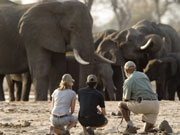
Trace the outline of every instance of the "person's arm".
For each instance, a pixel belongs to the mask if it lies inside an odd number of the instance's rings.
[[[102,95],[100,95],[100,101],[99,105],[101,109],[100,111],[98,108],[98,113],[101,114],[106,115],[105,104],[104,100],[104,96]]]
[[[132,81],[130,80],[126,81],[128,80],[126,80],[123,85],[123,101],[126,102],[130,100],[131,98],[131,91]]]
[[[52,112],[52,110],[54,107],[54,98],[52,98],[51,106],[51,110]],[[51,113],[51,112],[50,112],[50,113]]]
[[[106,115],[106,111],[105,108],[101,108],[101,113],[104,115]]]
[[[69,113],[73,114],[75,109],[76,99],[73,99],[71,103],[71,112]]]

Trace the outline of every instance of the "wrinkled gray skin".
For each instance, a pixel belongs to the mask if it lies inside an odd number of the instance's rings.
[[[31,86],[31,82],[30,73],[28,72],[20,74],[10,74],[6,75],[6,79],[8,88],[9,96],[9,101],[28,101],[29,99],[29,95]],[[15,95],[13,94],[16,93]]]
[[[148,61],[149,60],[166,56],[169,52],[180,52],[180,39],[178,34],[171,26],[163,24],[158,24],[146,20],[142,20],[137,23],[130,28],[124,30],[119,32],[115,32],[104,39],[100,44],[97,49],[97,52],[101,55],[113,61],[114,61],[117,66],[124,66],[125,61],[131,60],[135,62],[137,66],[137,70],[142,71],[143,71],[143,69],[146,65]],[[119,74],[121,74],[120,67],[119,69]]]
[[[7,0],[0,0],[0,38],[1,36],[0,43],[0,59],[1,57],[0,64],[0,101],[1,101],[5,100],[4,93],[2,85],[4,76],[4,74],[17,73],[22,73],[28,71],[28,67],[26,55],[25,50],[24,46],[23,48],[23,43],[19,36],[17,26],[18,28],[18,22],[23,13],[30,7],[32,6],[31,4],[25,5],[19,5]]]
[[[93,70],[90,70],[92,71],[86,74],[95,74],[97,76],[98,80],[98,85],[97,89],[101,91],[105,96],[106,98],[107,96],[106,100],[115,100],[115,91],[116,89],[113,82],[113,71],[111,65],[106,63],[101,62],[97,60],[96,60],[93,65]],[[67,60],[67,70],[66,72],[71,74],[72,76],[75,80],[75,82],[73,86],[73,88],[77,93],[77,91],[79,88],[78,82],[82,80],[79,80],[79,72],[81,69],[80,70],[80,65],[75,59],[73,55],[68,55],[66,56]],[[108,93],[105,93],[106,92]]]
[[[0,4],[1,13],[0,11],[0,25],[4,27],[0,27],[0,34],[1,38],[0,43],[0,58],[4,58],[0,62],[0,74],[22,73],[28,70],[28,63],[29,65],[30,73],[31,73],[36,91],[35,96],[35,100],[47,100],[48,87],[52,90],[57,87],[60,80],[60,77],[63,72],[65,68],[65,53],[66,45],[69,44],[75,49],[79,52],[80,56],[86,61],[90,62],[94,60],[94,49],[92,35],[92,18],[88,10],[85,5],[79,2],[66,2],[62,3],[56,2],[40,4],[31,8],[21,17],[22,13],[28,8],[25,6],[21,6],[10,2],[6,5]],[[17,26],[19,29],[20,36],[19,37]],[[78,19],[80,15],[82,19]],[[21,16],[20,22],[18,21]],[[25,57],[27,53],[27,58]]]
[[[106,30],[105,30],[101,32],[99,32],[93,33],[93,38],[95,47],[95,51],[96,50],[101,42],[108,36],[115,32],[118,32],[116,30],[112,29],[108,29]]]
[[[79,72],[85,76],[79,78],[79,88],[85,87],[86,85],[86,79],[89,74],[94,74],[98,76],[99,78],[99,84],[97,88],[100,90],[104,90],[105,93],[106,91],[107,99],[111,100],[115,100],[116,98],[115,94],[116,90],[116,86],[115,88],[112,78],[113,71],[111,66],[112,64],[102,63],[104,62],[99,61],[99,59],[95,58],[95,61],[93,62],[89,65],[78,65],[80,66],[80,70]],[[95,33],[93,33],[93,36],[95,48],[99,45],[100,41],[102,41],[104,38],[105,37],[113,33],[116,30],[106,30],[106,31]]]
[[[160,100],[165,99],[174,100],[175,96],[175,92],[177,91],[179,99],[180,99],[180,86],[179,82],[180,76],[180,54],[176,53],[170,53],[169,55],[159,59],[154,59],[149,61],[144,70],[145,73],[147,74],[151,81],[155,80],[156,82],[156,90],[158,95],[158,99]]]
[[[105,97],[109,100],[115,100],[116,98],[115,94],[116,90],[116,88],[114,85],[112,76],[113,70],[111,66],[114,64],[108,64],[98,60],[99,59],[95,58],[95,61],[91,63],[92,64],[86,66],[84,65],[80,65],[78,66],[81,73],[84,74],[83,78],[80,79],[78,74],[76,73],[74,73],[74,68],[76,69],[71,63],[72,67],[71,66],[67,67],[69,72],[70,70],[71,72],[69,73],[76,74],[74,76],[78,76],[78,80],[79,84],[77,86],[77,80],[74,87],[78,89],[86,86],[86,80],[88,75],[90,74],[94,74],[98,76],[98,81],[99,79],[98,85],[98,89],[103,91],[106,92]],[[95,48],[96,49],[101,41],[107,36],[116,31],[111,29],[110,29],[102,32],[93,33],[93,36]],[[71,46],[67,46],[69,54],[72,53],[72,48]],[[68,59],[72,59],[73,56],[69,57],[68,58]],[[72,61],[72,63],[76,64]],[[75,71],[77,72],[77,70]],[[102,72],[103,71],[105,72]]]
[[[138,70],[143,70],[143,69],[146,65],[149,59],[158,58],[165,56],[170,52],[180,52],[180,39],[178,34],[171,26],[163,24],[158,24],[146,20],[142,20],[130,28],[124,30],[119,32],[114,32],[113,34],[102,41],[97,49],[99,53],[106,57],[115,61],[117,65],[121,65],[122,67],[127,60],[131,60],[135,61],[138,67]]]

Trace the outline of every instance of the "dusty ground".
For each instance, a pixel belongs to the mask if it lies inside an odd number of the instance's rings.
[[[48,133],[50,125],[50,121],[49,119],[50,115],[50,111],[51,105],[50,101],[42,102],[34,102],[33,99],[33,92],[31,91],[30,101],[28,102],[8,102],[8,95],[6,90],[6,102],[0,102],[0,135],[45,135]],[[172,128],[175,135],[180,135],[180,101],[177,100],[173,101],[160,101],[160,111],[159,116],[156,123],[156,126],[158,126],[162,120],[167,120]],[[106,103],[105,101],[107,113],[107,117],[109,121],[107,126],[103,128],[96,131],[96,135],[120,135],[124,131],[126,126],[126,122],[124,120],[122,124],[120,124],[121,120],[122,119],[117,116],[112,116],[111,113],[113,112],[117,113],[118,109],[117,104],[118,106],[118,102],[106,101]],[[139,133],[143,132],[143,124],[141,121],[141,115],[137,115],[131,114],[131,118],[137,127],[142,128],[137,132]],[[72,135],[79,135],[82,133],[82,129],[79,123],[78,123],[76,128],[74,128],[70,131]],[[75,115],[77,115],[78,114],[79,106],[78,102],[77,101]],[[153,89],[155,89],[155,86],[153,82]]]
[[[10,102],[12,103],[4,102],[0,102],[0,134],[7,135],[44,135],[49,132],[48,131],[50,124],[49,118],[50,116],[50,107],[51,105],[49,101],[43,102],[37,102],[31,101],[29,102]],[[160,111],[158,119],[156,125],[158,125],[161,121],[165,119],[169,122],[173,129],[175,135],[176,134],[180,134],[180,102],[178,101],[161,101],[160,104]],[[106,102],[107,113],[107,117],[109,121],[108,125],[104,128],[100,129],[96,131],[96,134],[101,135],[119,135],[125,129],[126,125],[125,121],[120,125],[121,118],[119,118],[116,116],[112,116],[111,113],[113,112],[117,112],[117,106],[118,102]],[[139,133],[143,131],[143,124],[141,121],[141,115],[136,115],[132,114],[132,119],[136,126],[142,128],[137,132]],[[72,129],[71,132],[72,135],[78,135],[82,133],[82,129],[79,123],[78,123],[77,127]],[[76,110],[75,114],[77,115],[78,110],[80,105],[76,104]]]

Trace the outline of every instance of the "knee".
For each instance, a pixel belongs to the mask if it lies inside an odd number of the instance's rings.
[[[104,126],[108,124],[108,119],[106,117],[104,124]]]
[[[123,102],[119,102],[118,107],[120,110],[124,108],[124,103]]]

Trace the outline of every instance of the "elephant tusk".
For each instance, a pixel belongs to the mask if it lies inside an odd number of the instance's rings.
[[[74,56],[77,61],[81,64],[84,65],[88,65],[90,63],[86,61],[81,58],[77,50],[75,49],[73,49]]]
[[[101,61],[109,64],[114,64],[116,63],[100,55],[96,52],[94,52],[96,58]]]
[[[153,39],[149,39],[146,44],[140,47],[141,50],[145,50],[149,47],[152,40]]]

